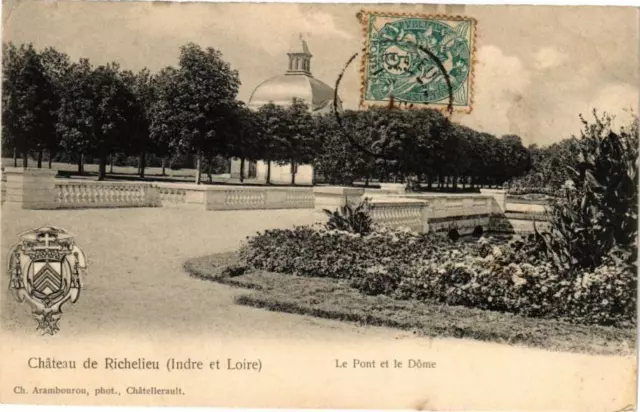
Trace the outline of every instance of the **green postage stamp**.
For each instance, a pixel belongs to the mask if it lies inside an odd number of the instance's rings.
[[[395,102],[442,109],[452,109],[457,111],[470,112],[472,107],[473,73],[476,21],[471,18],[455,16],[434,16],[362,11],[360,17],[363,27],[365,50],[362,58],[361,87],[361,106],[387,105],[392,97]]]

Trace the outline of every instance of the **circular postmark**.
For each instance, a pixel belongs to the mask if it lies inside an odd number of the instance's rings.
[[[338,92],[340,84],[346,70],[355,59],[359,53],[354,53],[346,63],[337,78],[334,90],[333,112],[340,130],[353,147],[362,152],[375,158],[386,160],[397,160],[393,157],[387,156],[381,148],[380,140],[374,142],[370,148],[366,147],[355,140],[351,134],[346,129],[338,109]],[[446,109],[447,119],[451,116],[454,110],[453,106],[454,98],[454,85],[448,72],[436,53],[421,45],[416,45],[417,48],[425,57],[417,61],[418,67],[426,67],[426,58],[437,68],[445,85],[448,97],[448,101]],[[416,82],[419,83],[420,74],[405,68],[411,68],[412,58],[407,54],[401,53],[396,49],[388,48],[389,52],[386,54],[393,55],[386,58],[388,68],[384,66],[380,69],[389,72],[397,72],[404,76],[415,76]],[[405,106],[409,108],[414,107],[412,102],[394,96],[394,88],[389,88],[388,93],[385,97],[388,102],[388,108],[393,109],[397,106]],[[370,135],[380,134],[372,128]]]

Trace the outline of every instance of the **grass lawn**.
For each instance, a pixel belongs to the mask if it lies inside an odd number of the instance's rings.
[[[190,259],[183,265],[191,276],[249,290],[235,299],[236,303],[276,311],[307,315],[368,325],[392,327],[411,331],[422,336],[465,338],[542,348],[551,350],[613,355],[629,355],[635,352],[635,330],[596,326],[576,325],[552,320],[522,317],[510,314],[462,307],[431,304],[422,302],[397,300],[386,296],[367,296],[350,287],[348,283],[342,280],[323,278],[304,277],[261,271],[250,271],[237,276],[224,269],[238,261],[234,252]]]

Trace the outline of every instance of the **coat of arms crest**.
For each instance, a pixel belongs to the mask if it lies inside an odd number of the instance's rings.
[[[87,264],[85,256],[81,249],[76,246],[72,235],[61,229],[52,227],[44,227],[19,234],[21,241],[12,248],[8,261],[10,280],[9,288],[19,303],[26,301],[31,305],[34,316],[38,323],[37,328],[44,334],[55,334],[59,329],[58,323],[62,314],[62,306],[68,301],[77,302],[82,285],[81,279],[86,273]]]

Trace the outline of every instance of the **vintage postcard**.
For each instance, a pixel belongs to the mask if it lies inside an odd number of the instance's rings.
[[[636,8],[484,5],[14,1],[3,2],[0,329],[0,403],[43,405],[130,405],[271,408],[539,411],[636,411],[638,180],[639,20]]]

